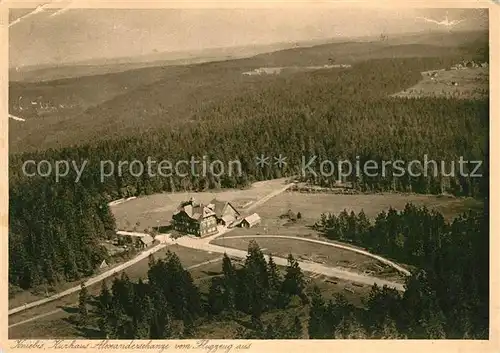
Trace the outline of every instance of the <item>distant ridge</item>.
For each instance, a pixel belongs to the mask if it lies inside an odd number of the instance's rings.
[[[46,64],[9,69],[9,81],[26,82],[39,82],[60,79],[122,72],[135,69],[164,66],[189,65],[217,61],[222,61],[247,58],[264,54],[268,54],[279,51],[293,50],[337,43],[378,42],[378,36],[364,36],[366,37],[346,38],[342,37],[336,38],[313,39],[308,41],[284,42],[269,44],[228,47],[186,51],[153,53],[137,57],[121,57],[110,59],[97,59],[66,63],[58,65]],[[389,34],[385,45],[415,44],[438,45],[452,47],[479,40],[488,40],[488,31],[465,31],[455,32],[437,31],[423,32],[393,35]]]

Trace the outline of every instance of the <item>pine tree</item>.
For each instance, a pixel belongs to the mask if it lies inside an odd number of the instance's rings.
[[[296,338],[294,339],[302,338],[303,334],[303,326],[299,316],[297,315],[296,314],[293,320],[292,326],[290,327],[289,338]]]
[[[107,286],[106,281],[102,281],[100,294],[98,298],[98,306],[97,310],[98,318],[98,325],[105,338],[109,334],[111,330],[110,326],[111,322],[111,313],[112,297]]]
[[[308,334],[310,339],[319,339],[327,337],[327,327],[326,312],[325,303],[320,291],[316,285],[313,289],[310,307],[309,311]]]
[[[267,265],[264,256],[257,243],[253,241],[251,241],[248,248],[248,253],[244,267],[244,283],[249,296],[250,313],[256,318],[260,318],[260,315],[266,310],[269,287],[269,280],[267,270]]]
[[[89,301],[89,295],[86,286],[82,282],[79,297],[79,325],[83,326],[87,325],[88,321],[88,310],[87,306]]]
[[[268,269],[269,279],[269,307],[283,307],[285,303],[281,303],[282,300],[280,300],[282,294],[280,290],[282,285],[281,276],[278,268],[276,264],[273,259],[272,255],[269,255],[268,266],[267,264]]]
[[[282,285],[282,292],[289,296],[297,296],[304,297],[303,292],[305,285],[305,281],[304,276],[300,267],[298,263],[290,253],[288,256],[288,263]]]
[[[225,290],[224,285],[221,280],[221,279],[216,277],[211,280],[211,284],[209,289],[208,298],[208,305],[207,310],[210,315],[217,315],[221,313],[224,309],[224,300]]]
[[[223,303],[228,313],[232,315],[236,307],[236,302],[237,280],[238,282],[236,271],[232,263],[230,258],[224,253],[222,265],[223,275],[224,273],[223,282],[221,284],[222,288],[220,290],[223,297]]]

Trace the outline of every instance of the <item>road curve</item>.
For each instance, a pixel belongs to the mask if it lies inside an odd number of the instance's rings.
[[[88,286],[97,283],[130,266],[146,258],[151,254],[162,249],[169,244],[163,243],[142,253],[133,259],[86,281],[84,285]],[[9,310],[8,313],[9,316],[16,313],[45,304],[76,292],[80,290],[81,286],[76,286],[54,295],[53,296],[29,303]],[[245,213],[257,207],[271,198],[280,194],[292,186],[295,183],[290,183],[277,190],[261,198],[245,210]],[[232,229],[223,229],[222,232],[208,238],[203,239],[208,242],[222,234],[230,231]],[[121,199],[110,203],[112,205],[133,199],[132,197],[127,199]],[[169,243],[173,243],[172,239],[169,238]]]
[[[150,255],[162,249],[169,244],[161,243],[152,248],[148,250],[144,251],[134,258],[109,270],[89,279],[85,283],[84,281],[85,286],[89,286],[93,284],[97,283],[129,267],[146,258]],[[76,292],[80,290],[82,286],[78,285],[56,294],[50,297],[46,298],[23,305],[9,310],[8,313],[9,316],[16,313],[48,303],[66,296]]]
[[[364,255],[372,258],[392,267],[401,273],[407,276],[412,275],[409,271],[397,264],[385,258],[378,255],[373,254],[367,251],[346,245],[339,244],[326,241],[305,238],[293,236],[277,235],[239,235],[235,236],[229,236],[225,239],[236,238],[274,238],[289,239],[314,243],[330,246],[350,251]]]
[[[326,266],[321,264],[311,262],[297,261],[303,271],[316,273],[331,277],[334,277],[366,285],[371,285],[376,284],[380,286],[387,286],[396,289],[400,291],[404,291],[404,287],[402,284],[350,271],[344,270],[339,268]],[[232,248],[228,248],[211,244],[201,239],[195,239],[188,237],[181,237],[176,240],[176,244],[186,247],[210,252],[225,253],[229,256],[246,259],[247,255],[247,251]],[[273,256],[276,265],[287,266],[287,259]],[[267,261],[269,259],[269,255],[264,255]]]

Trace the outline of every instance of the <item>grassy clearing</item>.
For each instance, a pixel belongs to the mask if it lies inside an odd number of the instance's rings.
[[[391,207],[400,210],[404,208],[407,203],[412,203],[416,205],[423,206],[436,210],[442,213],[445,218],[450,219],[467,210],[472,208],[479,207],[482,203],[471,198],[461,198],[429,195],[385,193],[383,194],[359,194],[355,195],[339,194],[309,194],[289,191],[275,197],[259,207],[257,211],[264,220],[268,220],[268,225],[277,224],[276,220],[289,209],[295,212],[301,212],[302,218],[305,223],[316,222],[320,217],[322,213],[329,213],[337,214],[345,209],[350,212],[351,210],[357,213],[363,210],[368,217],[373,219],[382,211],[386,211]],[[284,224],[280,219],[279,223]]]
[[[481,98],[487,98],[489,93],[489,73],[488,68],[481,68],[470,68],[458,70],[439,71],[437,76],[433,78],[423,73],[423,79],[416,85],[393,95],[393,97],[420,98],[418,97],[446,97],[462,99]],[[453,85],[454,81],[457,85]]]
[[[297,240],[274,238],[271,236],[268,238],[233,238],[229,237],[216,239],[212,243],[223,246],[246,250],[250,241],[254,240],[259,244],[264,254],[271,254],[281,257],[286,257],[291,253],[298,261],[310,261],[324,264],[328,266],[341,267],[351,271],[364,272],[380,277],[403,281],[403,277],[394,269],[372,258],[346,250],[324,245]]]
[[[244,235],[281,235],[305,237],[315,239],[322,238],[319,234],[311,228],[320,217],[322,213],[329,213],[337,214],[345,209],[357,213],[363,210],[368,217],[373,220],[381,211],[386,211],[391,207],[400,210],[404,208],[406,204],[410,202],[416,205],[429,207],[441,213],[449,221],[465,211],[481,207],[481,202],[471,198],[460,198],[428,195],[382,194],[351,195],[337,194],[310,194],[295,192],[286,192],[271,199],[256,209],[262,219],[260,224],[249,229],[243,228],[235,229],[225,237]],[[294,222],[284,219],[280,219],[280,215],[284,214],[289,210],[301,213],[302,218]]]
[[[225,201],[231,202],[237,209],[242,211],[253,204],[253,203],[284,185],[286,179],[283,178],[253,183],[248,189],[225,190],[210,192],[187,192],[158,194],[141,197],[111,207],[113,213],[115,217],[117,228],[123,230],[132,230],[136,227],[137,231],[141,231],[148,227],[161,227],[168,226],[172,217],[174,211],[182,201],[186,201],[191,197],[200,202],[207,203],[214,198]]]

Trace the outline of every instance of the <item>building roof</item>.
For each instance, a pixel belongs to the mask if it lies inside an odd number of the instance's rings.
[[[202,204],[198,204],[194,203],[194,200],[189,200],[191,201],[181,203],[174,214],[175,215],[183,211],[187,216],[195,220],[199,220],[202,218],[210,216],[215,215],[215,212],[207,206]]]
[[[150,245],[152,242],[153,244],[154,238],[149,235],[144,235],[144,236],[140,238],[141,242],[146,245]]]
[[[116,234],[119,235],[124,236],[128,236],[126,235],[133,237],[140,237],[144,236],[144,233],[136,232],[121,231],[117,231]]]
[[[213,205],[213,210],[218,218],[222,218],[225,208],[229,205],[235,210],[238,215],[239,213],[237,210],[230,202],[226,201],[220,201],[215,198],[214,199],[210,201],[209,206]]]
[[[114,245],[110,243],[103,242],[103,243],[99,244],[104,247],[109,255],[112,256],[118,253],[123,252],[126,250],[122,247],[119,247]]]
[[[256,224],[256,223],[260,222],[261,219],[260,216],[256,213],[253,214],[248,216],[243,219],[250,225]]]
[[[235,217],[231,215],[226,215],[222,217],[222,220],[226,223],[232,223],[235,219]]]

